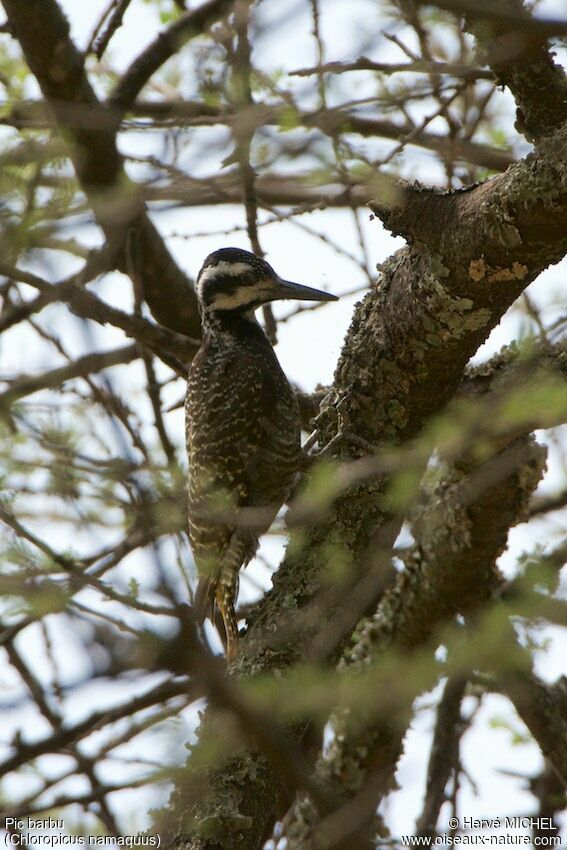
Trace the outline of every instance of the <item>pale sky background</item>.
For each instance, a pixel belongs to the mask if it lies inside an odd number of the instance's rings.
[[[485,699],[472,728],[464,737],[462,748],[463,763],[477,787],[463,779],[460,801],[462,817],[487,817],[529,813],[534,799],[522,790],[521,782],[502,773],[536,774],[542,764],[538,748],[532,743],[511,747],[509,730],[490,728],[495,718],[507,718],[515,728],[523,728],[503,697],[490,696]],[[280,327],[277,354],[288,377],[307,389],[330,382],[357,297],[346,297],[313,313],[308,313]],[[342,294],[364,280],[353,265],[322,245],[288,224],[278,224],[261,230],[262,245],[272,266],[287,278]],[[422,801],[425,767],[434,714],[424,709],[414,721],[397,774],[402,790],[391,795],[384,807],[395,836],[411,832]],[[126,15],[124,25],[114,38],[109,55],[115,68],[123,68],[155,35],[159,26],[154,6],[134,2]],[[164,211],[153,216],[163,235],[217,229],[243,223],[243,213],[239,206]],[[315,58],[310,28],[290,19],[286,39],[279,42],[264,38],[254,56],[265,64],[289,69],[313,63]],[[361,29],[352,18],[352,4],[336,1],[323,3],[323,24],[328,60],[346,58]],[[207,252],[227,244],[250,248],[244,233],[226,238],[169,239],[168,245],[182,267],[195,276]],[[563,526],[555,515],[528,532],[522,525],[511,532],[509,549],[502,559],[502,568],[511,576],[519,553],[533,549],[536,538],[556,543]],[[156,804],[156,792],[138,789],[109,798],[127,831],[148,827],[147,810]],[[107,0],[59,0],[70,16],[74,39],[83,48]],[[567,672],[567,639],[564,631],[550,627],[546,633],[551,643],[546,652],[537,653],[537,672],[550,681]],[[334,237],[355,253],[357,249],[356,236],[349,212],[329,210],[309,215],[309,225]],[[80,688],[68,709],[73,721],[123,695],[123,684]],[[566,262],[544,273],[529,290],[532,297],[552,316],[564,287]],[[371,260],[377,264],[405,243],[384,231],[379,222],[362,212],[361,219]],[[44,721],[20,706],[4,712],[2,741],[9,740],[11,729],[24,728],[26,738],[34,739],[49,731]],[[32,351],[22,338],[22,346],[2,351],[3,370],[33,372],[42,368],[40,351]],[[518,318],[510,311],[475,358],[484,359],[516,336]],[[130,307],[129,289],[120,276],[108,275],[97,292],[119,306]],[[423,182],[434,180],[442,174],[433,156],[423,152],[411,157]],[[141,398],[143,387],[142,371],[134,365],[113,370],[117,384],[131,392],[137,381]],[[95,343],[109,348],[124,341],[122,334],[114,329],[95,327],[92,332]],[[84,674],[84,659],[69,648],[65,657],[65,673],[70,682]],[[138,133],[121,142],[130,151],[150,151],[155,148],[155,136]],[[31,658],[35,651],[37,673],[40,677],[46,660],[41,656],[39,636],[26,630],[26,650]],[[0,668],[4,698],[9,704],[20,692],[16,678]],[[168,413],[167,423],[178,444],[183,442],[183,411]],[[540,4],[538,15],[566,15],[565,3],[549,0]],[[271,538],[261,550],[276,564],[281,545]],[[147,748],[158,755],[167,735],[156,731]],[[504,125],[508,122],[512,107],[508,94],[500,94]],[[129,558],[127,568],[139,578],[143,557]],[[194,707],[178,721],[189,731],[195,721]],[[178,382],[165,397],[165,404],[178,400],[182,385]],[[263,15],[278,14],[278,4],[271,0],[263,4]],[[560,477],[548,475],[541,490],[553,491]],[[249,570],[265,587],[268,579],[265,569]],[[45,763],[50,770],[62,771],[63,757]],[[110,778],[119,779],[114,762],[104,766]],[[557,468],[565,470],[565,461],[559,460],[557,447],[551,449]],[[100,240],[94,227],[81,229],[94,242]],[[181,763],[187,754],[183,748],[169,755]],[[92,549],[92,540],[72,542],[78,548]],[[276,306],[277,315],[287,315],[289,304]],[[375,14],[376,4],[363,0],[369,14]],[[245,595],[252,591],[245,577],[240,584]],[[53,269],[53,279],[59,279],[68,269]],[[437,694],[428,694],[421,702],[429,705]],[[470,711],[475,701],[468,697],[464,707]],[[77,336],[77,345],[85,347],[85,338]],[[76,778],[66,787],[77,789]]]

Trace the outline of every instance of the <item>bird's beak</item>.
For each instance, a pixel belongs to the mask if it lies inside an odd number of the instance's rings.
[[[310,287],[279,278],[274,287],[276,293],[272,296],[274,300],[286,299],[290,299],[310,301],[337,301],[338,297],[330,293],[326,292]]]

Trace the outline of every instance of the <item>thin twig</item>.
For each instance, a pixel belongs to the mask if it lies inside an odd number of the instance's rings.
[[[93,46],[93,50],[98,60],[100,61],[110,41],[123,22],[123,17],[130,4],[131,0],[115,0],[114,4],[115,8],[112,12],[105,31],[96,38]]]
[[[409,73],[444,74],[472,80],[481,79],[493,79],[493,74],[490,70],[462,64],[420,59],[407,63],[385,63],[375,62],[363,56],[352,62],[342,62],[338,61],[325,63],[309,68],[304,68],[289,72],[291,76],[310,76],[323,73],[330,73],[339,74],[359,70],[380,72],[388,75],[396,73]]]

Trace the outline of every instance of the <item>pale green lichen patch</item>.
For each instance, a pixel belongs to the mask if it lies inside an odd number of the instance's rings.
[[[422,283],[430,321],[426,326],[430,329],[425,338],[430,345],[438,348],[451,339],[459,339],[467,333],[476,331],[489,323],[491,319],[491,313],[487,308],[474,309],[474,301],[469,298],[454,296],[440,279],[432,274],[429,278],[425,279]]]
[[[498,188],[483,205],[484,226],[488,235],[507,248],[516,248],[522,241],[517,225],[516,218],[518,210],[526,210],[537,204],[548,204],[562,197],[567,190],[567,127],[564,126],[554,134],[540,141],[537,154],[532,154],[523,161],[509,168],[507,172],[498,178]]]
[[[439,552],[441,547],[447,547],[450,551],[457,552],[470,545],[470,530],[471,524],[464,505],[467,487],[466,475],[453,468],[448,476],[440,480],[427,501],[427,510],[416,520],[425,531],[420,537],[420,549],[429,558],[433,558],[436,552]]]

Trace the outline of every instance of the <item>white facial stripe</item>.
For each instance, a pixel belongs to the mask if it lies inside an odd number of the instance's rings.
[[[220,293],[214,295],[211,306],[215,310],[235,309],[256,302],[271,291],[272,285],[272,281],[264,280],[253,285],[242,287],[232,294]]]
[[[204,269],[199,278],[197,284],[197,295],[202,298],[203,288],[205,282],[212,280],[218,277],[237,276],[250,272],[253,268],[247,263],[243,262],[231,263],[222,261],[214,265],[212,265]]]

